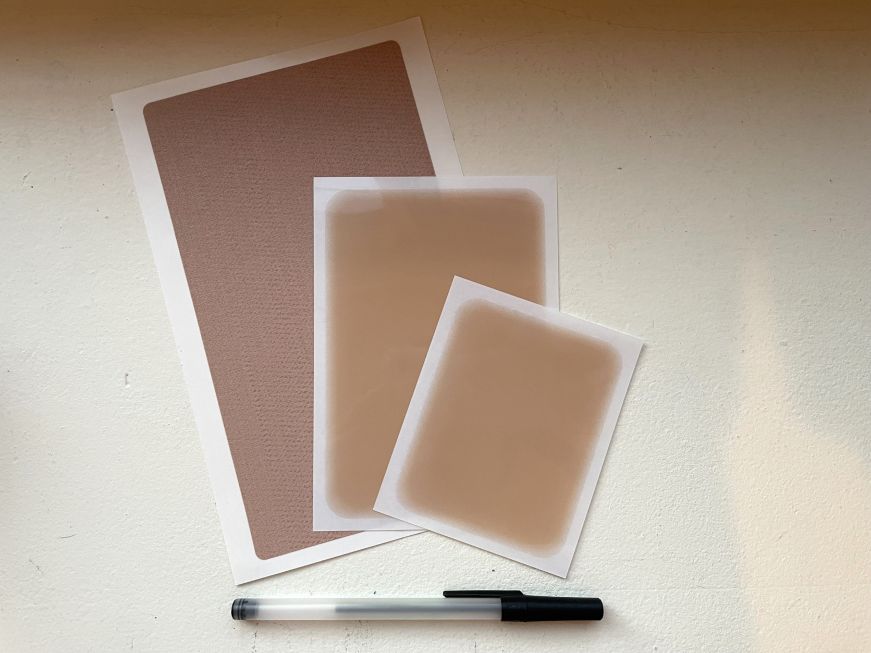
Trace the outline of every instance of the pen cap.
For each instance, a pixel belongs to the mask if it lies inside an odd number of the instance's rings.
[[[603,616],[603,605],[601,600],[597,598],[532,596],[519,591],[483,590],[474,590],[470,591],[446,591],[442,594],[447,598],[501,598],[502,621],[530,622],[537,621],[556,621],[601,620]]]

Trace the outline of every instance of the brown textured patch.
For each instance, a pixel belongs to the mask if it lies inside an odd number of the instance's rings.
[[[369,176],[434,175],[431,161],[398,43],[384,43],[176,96],[146,105],[144,114],[176,234],[246,510],[256,554],[263,560],[348,534],[312,531],[312,470],[313,270],[312,179],[316,176]]]

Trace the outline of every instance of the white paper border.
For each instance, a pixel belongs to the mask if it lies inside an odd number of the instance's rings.
[[[462,173],[420,19],[413,19],[336,40],[169,80],[113,95],[112,99],[152,249],[190,396],[192,409],[200,436],[235,582],[239,584],[341,555],[407,536],[410,532],[359,533],[265,560],[256,557],[242,499],[188,285],[143,114],[143,108],[150,102],[388,41],[396,41],[400,47],[436,174],[457,175]]]
[[[567,575],[630,381],[642,347],[642,341],[634,337],[597,324],[585,321],[458,277],[453,282],[408,409],[375,506],[378,511],[556,575],[562,577]],[[621,359],[621,368],[588,466],[569,530],[564,541],[553,555],[543,556],[535,555],[433,517],[417,513],[402,503],[398,488],[402,468],[415,443],[418,425],[438,370],[441,358],[449,341],[459,309],[470,300],[482,300],[608,343],[615,348]]]
[[[543,202],[544,230],[543,238],[545,275],[545,306],[559,308],[557,193],[556,179],[552,177],[524,176],[479,176],[475,177],[321,177],[314,180],[315,297],[314,322],[314,428],[313,451],[314,482],[313,497],[313,528],[320,531],[347,530],[406,530],[414,527],[403,521],[385,516],[359,517],[345,517],[333,510],[328,501],[327,483],[328,469],[326,416],[330,399],[327,389],[330,385],[327,343],[329,324],[327,312],[327,258],[326,207],[336,194],[350,190],[390,191],[395,190],[488,190],[496,189],[528,190],[536,194]]]

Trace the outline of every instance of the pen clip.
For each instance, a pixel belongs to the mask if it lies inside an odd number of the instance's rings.
[[[518,590],[449,590],[442,593],[445,598],[484,598],[499,599],[501,604],[501,620],[518,622],[539,621],[558,621],[601,620],[603,616],[603,606],[601,600],[597,598],[537,596],[526,595]]]
[[[524,596],[523,592],[516,590],[447,590],[442,593],[445,598],[503,598],[520,597]]]

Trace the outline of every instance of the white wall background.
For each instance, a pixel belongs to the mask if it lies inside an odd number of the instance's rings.
[[[469,651],[871,651],[871,125],[871,8],[865,2],[719,0],[482,2],[294,2],[242,0],[39,3],[10,0],[0,10],[0,651]],[[232,584],[208,480],[159,286],[109,98],[109,93],[378,26],[421,14],[466,174],[555,174],[559,177],[562,309],[640,335],[647,342],[569,578],[563,581],[429,533],[236,589]],[[531,627],[495,624],[247,624],[228,619],[231,598],[247,595],[433,595],[445,588],[479,586],[600,595],[608,614],[601,624]]]

